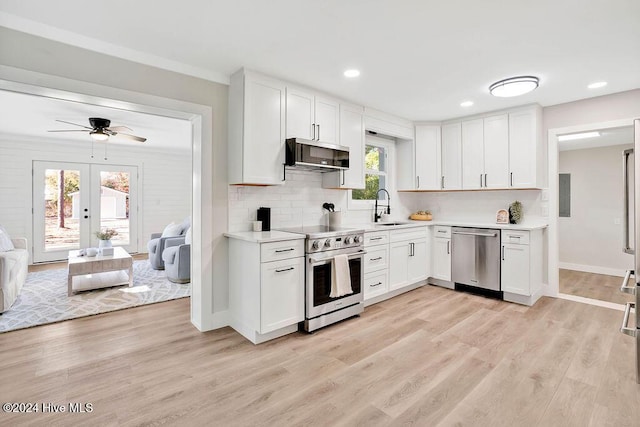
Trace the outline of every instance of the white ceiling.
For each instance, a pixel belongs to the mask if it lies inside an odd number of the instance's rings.
[[[226,83],[230,74],[243,66],[326,91],[359,103],[413,120],[441,120],[535,102],[545,106],[632,89],[640,87],[640,1],[634,0],[452,0],[448,1],[422,0],[190,0],[186,2],[150,0],[70,0],[40,1],[0,0],[0,25],[137,61]],[[541,79],[540,87],[530,94],[510,99],[493,98],[486,89],[493,82],[514,75],[535,75]],[[346,68],[360,68],[362,76],[349,81],[341,74]],[[609,82],[607,87],[588,91],[587,84],[602,80]],[[476,103],[470,108],[459,107],[465,99]]]
[[[108,144],[122,144],[154,149],[191,150],[191,125],[189,121],[95,105],[86,104],[0,90],[0,131],[4,137],[16,136],[41,141],[45,138],[49,140],[69,142],[77,142],[81,146],[89,148],[92,140],[87,132],[51,133],[47,130],[83,129],[82,128],[57,122],[56,119],[88,126],[88,117],[99,117],[111,120],[111,126],[125,125],[132,129],[131,134],[148,138],[144,144],[115,136],[109,138]]]
[[[634,144],[634,126],[625,126],[625,127],[611,128],[599,130],[600,136],[596,137],[569,141],[558,141],[558,147],[559,151],[563,151],[594,148],[600,147]]]

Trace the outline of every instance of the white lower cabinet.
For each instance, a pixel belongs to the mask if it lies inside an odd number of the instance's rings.
[[[255,344],[260,343],[296,331],[298,322],[304,321],[305,271],[304,240],[296,240],[262,243],[230,238],[229,243],[229,307],[232,327]]]
[[[389,257],[389,231],[375,231],[365,233],[365,239],[364,244],[366,252],[364,259],[364,301],[382,295],[388,292]]]
[[[265,334],[304,320],[304,257],[300,257],[282,261],[265,262],[261,264],[260,303],[261,320],[259,333]]]
[[[531,305],[539,298],[542,284],[542,230],[520,231],[514,231],[502,230],[501,235],[501,288],[505,300],[524,304]]]
[[[390,254],[389,267],[390,271],[389,278],[389,290],[395,290],[410,285],[427,278],[428,266],[427,234],[426,227],[421,227],[417,229],[404,229],[394,230],[390,232]]]
[[[432,250],[432,272],[431,277],[441,280],[447,281],[451,281],[451,227],[435,226]]]

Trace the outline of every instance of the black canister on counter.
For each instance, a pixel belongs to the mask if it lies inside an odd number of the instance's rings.
[[[271,212],[270,208],[266,207],[260,207],[257,211],[257,219],[258,221],[262,221],[262,231],[270,231],[271,213]]]

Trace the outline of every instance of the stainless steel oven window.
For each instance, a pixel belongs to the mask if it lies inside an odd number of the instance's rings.
[[[325,263],[317,264],[312,267],[313,295],[313,306],[317,307],[361,292],[362,282],[361,284],[362,270],[362,257],[357,257],[349,260],[350,276],[353,293],[337,298],[330,298],[332,275],[333,262],[329,260]]]

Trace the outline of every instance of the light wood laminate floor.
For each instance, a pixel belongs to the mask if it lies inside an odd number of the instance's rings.
[[[334,325],[311,335],[297,333],[255,347],[229,327],[201,334],[189,322],[189,299],[174,301],[1,334],[0,391],[3,402],[91,402],[94,409],[91,414],[0,414],[0,425],[122,425],[241,426],[260,425],[385,426],[410,424],[421,426],[639,426],[640,386],[635,383],[633,338],[618,333],[622,312],[559,299],[543,298],[532,308],[430,286],[426,286],[366,309],[361,317]]]
[[[561,293],[604,301],[621,304],[631,301],[633,297],[620,291],[620,287],[623,281],[622,277],[613,276],[569,270],[559,269],[559,289]]]

